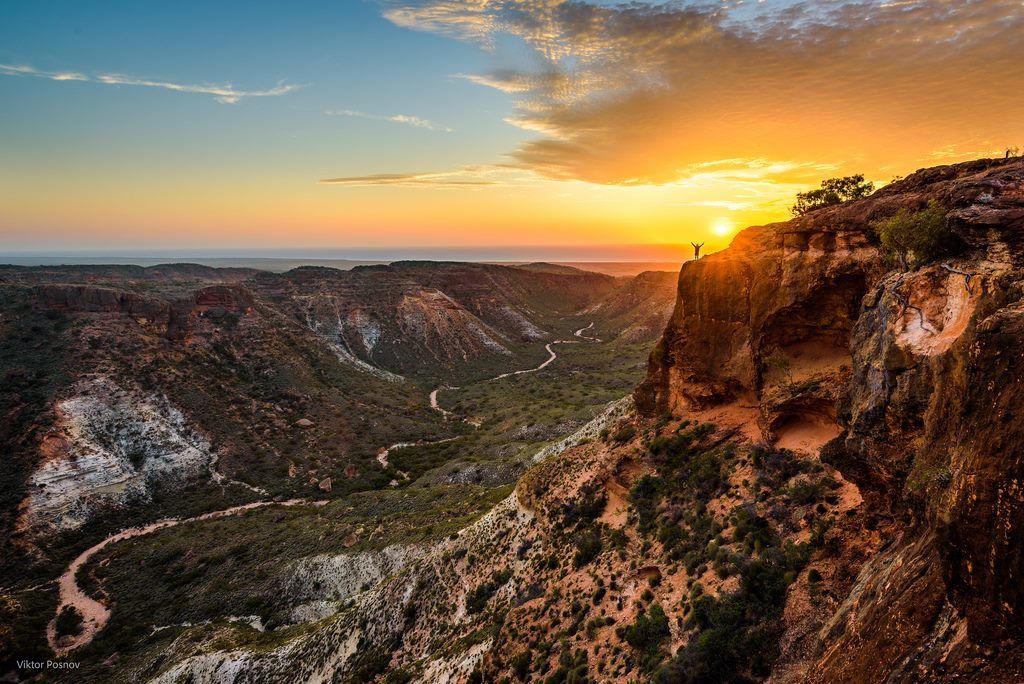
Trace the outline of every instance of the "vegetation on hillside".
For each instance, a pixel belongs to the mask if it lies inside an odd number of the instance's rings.
[[[923,210],[913,211],[907,208],[901,209],[894,215],[874,223],[873,227],[877,233],[885,255],[889,261],[903,271],[916,268],[956,251],[961,243],[949,227],[945,209],[932,198]]]
[[[874,185],[870,181],[866,181],[863,173],[851,176],[827,179],[821,182],[820,188],[797,194],[795,203],[791,208],[793,215],[802,215],[821,208],[838,204],[847,201],[861,199],[870,195],[874,190]]]

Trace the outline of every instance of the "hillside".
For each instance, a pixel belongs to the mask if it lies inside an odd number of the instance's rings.
[[[244,523],[187,554],[189,571],[166,575],[164,563],[86,564],[94,595],[113,608],[108,627],[99,626],[98,652],[127,648],[155,612],[148,599],[165,606],[168,621],[217,619],[225,602],[237,599],[268,620],[291,622],[295,598],[278,585],[300,558],[353,548],[383,549],[390,539],[433,539],[467,523],[490,508],[529,465],[534,453],[588,421],[605,403],[628,392],[642,374],[646,342],[598,343],[573,333],[606,322],[582,313],[624,287],[614,278],[589,273],[553,274],[496,266],[416,262],[342,272],[308,267],[283,274],[190,265],[0,268],[0,409],[3,413],[2,555],[4,623],[12,625],[1,641],[5,662],[21,653],[47,655],[45,632],[60,602],[52,580],[80,553],[113,534],[174,516],[210,530],[237,523],[208,514],[277,501],[314,502],[288,510],[302,530],[279,538]],[[101,553],[164,540],[163,533],[113,544]],[[306,587],[307,613],[325,610],[320,591]],[[245,560],[225,551],[241,544],[263,552]],[[396,516],[385,534],[374,521],[383,510]],[[333,536],[325,542],[324,515],[335,519]],[[236,577],[232,591],[221,585],[224,575]],[[144,582],[121,593],[121,581]]]
[[[589,278],[519,269],[413,263],[358,272],[380,276],[381,290],[433,289],[506,340],[516,328],[506,304],[546,332],[548,361],[431,392],[438,434],[376,452],[388,484],[342,495],[316,495],[135,532],[86,556],[76,584],[111,607],[91,642],[77,648],[86,679],[129,681],[651,681],[655,682],[1018,681],[1024,675],[1017,629],[1020,499],[1016,492],[1024,269],[1024,161],[981,161],[921,171],[859,200],[740,233],[728,249],[684,265],[677,278],[648,273],[623,284],[595,279],[593,301],[580,289],[558,299],[559,278]],[[236,312],[273,309],[322,349],[333,350],[294,304],[313,292],[351,301],[359,285],[306,269],[281,276],[258,274],[241,285],[223,285],[193,300]],[[57,410],[87,416],[100,396],[108,413],[129,402],[152,418],[145,429],[188,473],[207,448],[159,398],[94,386]],[[888,257],[875,229],[878,220],[924,208],[933,199],[942,209],[947,251],[904,273]],[[163,311],[122,295],[116,305],[200,345],[213,332],[193,323],[163,326]],[[46,288],[43,311],[110,298]],[[671,312],[660,339],[632,342],[631,331],[652,327]],[[374,312],[402,310],[387,291]],[[634,376],[643,349],[651,346],[645,378]],[[406,386],[364,371],[385,391]],[[436,355],[419,366],[428,380],[437,372]],[[32,608],[53,617],[55,597]],[[50,454],[63,444],[42,441],[39,453]],[[9,602],[38,596],[14,592]]]
[[[683,266],[673,319],[651,355],[648,376],[635,394],[637,409],[622,401],[560,445],[537,455],[539,462],[489,514],[438,543],[391,549],[401,563],[351,553],[332,560],[379,568],[383,580],[354,594],[334,584],[347,600],[341,611],[301,632],[263,636],[223,623],[200,628],[169,645],[171,665],[152,663],[137,672],[163,680],[231,681],[237,671],[252,679],[330,679],[342,681],[750,681],[1019,681],[1023,673],[1017,629],[1020,502],[1016,490],[1021,297],[1024,215],[1024,161],[982,161],[922,171],[859,201],[741,233],[728,250]],[[904,208],[917,209],[937,199],[960,242],[955,252],[905,274],[886,264],[871,223]]]

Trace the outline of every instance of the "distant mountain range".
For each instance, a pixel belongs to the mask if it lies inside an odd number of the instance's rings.
[[[306,266],[315,266],[345,270],[360,266],[389,264],[397,261],[386,259],[369,259],[276,257],[192,256],[173,258],[169,256],[126,255],[34,254],[0,254],[0,265],[23,266],[66,266],[131,265],[149,267],[182,262],[192,263],[217,268],[241,268],[262,270],[279,273]],[[539,270],[575,269],[617,276],[632,276],[647,271],[665,271],[678,272],[681,261],[590,261],[534,262],[507,260],[481,260],[472,262],[497,265],[514,266]]]

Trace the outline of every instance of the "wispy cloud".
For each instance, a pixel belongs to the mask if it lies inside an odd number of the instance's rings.
[[[452,128],[446,127],[429,120],[413,115],[402,114],[384,115],[372,114],[354,110],[328,110],[323,113],[329,116],[337,116],[357,118],[394,123],[434,131],[449,132],[453,132]]]
[[[453,170],[429,172],[389,173],[321,179],[319,183],[324,184],[350,186],[389,186],[447,188],[477,188],[498,186],[505,187],[528,184],[536,180],[531,173],[501,165],[469,165]]]
[[[385,17],[402,27],[449,36],[490,50],[495,70],[458,76],[514,96],[516,110],[506,121],[538,135],[510,152],[516,163],[547,177],[611,184],[668,184],[695,172],[695,165],[710,160],[756,156],[810,162],[841,159],[855,170],[871,171],[897,159],[908,165],[938,149],[967,149],[970,139],[1024,140],[1024,64],[1017,47],[1024,36],[1024,17],[1019,0],[900,0],[877,4],[854,0],[764,0],[760,2],[599,2],[595,0],[383,0]],[[522,45],[533,54],[524,61]]]
[[[463,180],[452,178],[448,172],[437,172],[435,173],[393,173],[343,177],[324,179],[318,182],[323,184],[357,186],[453,187],[477,187],[495,185],[495,181],[479,180]]]
[[[76,81],[119,86],[130,86],[155,88],[177,92],[211,95],[219,102],[227,104],[235,104],[244,98],[259,97],[268,97],[284,95],[298,89],[297,85],[279,83],[273,88],[261,90],[249,90],[241,89],[229,84],[187,84],[168,81],[142,78],[112,73],[104,73],[89,75],[78,72],[41,70],[31,66],[0,64],[0,75],[33,77],[57,81]]]

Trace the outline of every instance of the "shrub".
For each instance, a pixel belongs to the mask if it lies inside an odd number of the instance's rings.
[[[517,679],[521,681],[526,681],[528,675],[530,670],[531,656],[530,651],[524,651],[513,657],[511,661],[512,670]]]
[[[550,684],[579,684],[588,681],[588,659],[586,653],[582,649],[571,652],[566,648],[562,652],[559,659],[559,667],[546,681]]]
[[[639,478],[630,491],[630,500],[638,514],[641,531],[648,532],[653,528],[657,513],[657,507],[662,495],[662,488],[663,480],[652,475],[646,474]]]
[[[489,601],[497,591],[501,587],[508,582],[512,575],[511,570],[506,569],[502,571],[493,573],[490,581],[485,582],[472,591],[467,594],[466,601],[466,606],[467,612],[471,614],[482,612]]]
[[[56,618],[55,629],[57,636],[75,636],[81,633],[82,629],[83,619],[80,613],[73,606],[65,605]]]
[[[788,487],[785,492],[796,505],[804,505],[816,502],[823,496],[826,485],[830,482],[830,478],[825,477],[817,480],[801,480],[796,482]]]
[[[384,680],[385,684],[408,684],[415,679],[413,673],[403,669],[399,669],[388,673]]]
[[[683,480],[695,497],[702,502],[707,502],[719,489],[723,483],[722,470],[723,460],[721,454],[713,451],[701,453],[692,459],[684,470],[685,478]]]
[[[958,251],[962,244],[949,228],[945,210],[934,199],[929,201],[925,209],[913,212],[905,208],[898,211],[895,215],[872,224],[879,237],[884,253],[890,261],[904,271],[921,266],[943,256]]]
[[[683,531],[678,525],[671,524],[669,525],[664,525],[659,528],[657,538],[666,552],[670,552],[678,546],[684,539],[685,535]]]
[[[637,650],[651,653],[657,651],[661,645],[670,635],[669,621],[659,603],[652,603],[647,612],[640,612],[635,619],[634,623],[625,627],[622,635],[625,641]]]
[[[594,531],[588,531],[576,536],[575,543],[577,550],[573,562],[575,568],[579,568],[586,565],[599,555],[602,549],[602,543],[600,535]]]
[[[743,548],[749,553],[761,550],[775,545],[777,541],[775,533],[766,519],[743,507],[738,507],[732,514],[735,526],[733,533],[734,541],[743,543]]]
[[[636,428],[631,424],[627,423],[615,431],[612,435],[612,440],[617,443],[622,444],[632,440],[636,434]]]
[[[838,178],[833,178],[822,181],[820,188],[797,194],[796,201],[791,210],[794,215],[802,215],[818,209],[869,196],[874,190],[873,183],[866,181],[863,174]]]
[[[597,519],[603,513],[607,501],[605,493],[592,486],[586,486],[581,489],[580,495],[577,500],[567,503],[562,511],[563,525],[567,528],[590,523]]]

